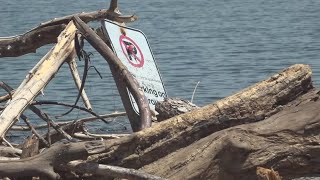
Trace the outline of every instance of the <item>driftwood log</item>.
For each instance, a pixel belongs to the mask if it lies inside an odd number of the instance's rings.
[[[247,88],[236,94],[225,98],[215,103],[178,116],[174,117],[155,125],[151,128],[139,133],[132,135],[133,140],[129,144],[127,143],[123,146],[117,147],[117,151],[91,156],[92,160],[107,164],[111,163],[117,165],[134,168],[138,168],[151,163],[155,160],[163,157],[179,149],[187,146],[194,142],[215,132],[237,125],[259,121],[264,119],[280,111],[282,106],[303,94],[312,88],[311,75],[311,70],[309,66],[303,65],[296,65],[290,67],[266,80]]]
[[[120,178],[139,179],[256,179],[256,174],[267,179],[271,177],[289,179],[312,174],[319,174],[320,136],[320,112],[319,105],[320,91],[313,88],[311,77],[312,72],[309,66],[300,64],[292,66],[266,80],[245,89],[236,94],[201,108],[197,108],[184,100],[168,99],[158,106],[158,118],[161,122],[151,127],[151,113],[146,99],[137,82],[104,41],[85,23],[106,18],[122,23],[135,21],[137,16],[121,16],[116,0],[111,0],[109,9],[86,13],[80,13],[52,20],[41,24],[25,34],[6,38],[0,38],[0,57],[18,56],[35,51],[39,47],[49,43],[58,43],[55,47],[46,54],[30,72],[27,77],[16,90],[8,89],[6,84],[1,81],[0,85],[8,94],[0,97],[0,101],[7,101],[6,105],[1,107],[0,122],[0,142],[12,147],[0,146],[0,178],[11,177],[54,179],[60,178],[69,179],[75,178],[98,179]],[[75,39],[79,32],[103,57],[108,63],[122,99],[133,130],[138,132],[128,135],[118,135],[116,139],[102,140],[111,136],[101,136],[87,132],[83,126],[84,122],[102,118],[100,116],[59,124],[51,120],[48,114],[35,107],[35,104],[64,104],[56,102],[35,102],[34,100],[53,77],[63,63],[68,62],[79,92],[86,104],[86,108],[79,108],[93,114],[89,100],[84,91],[85,73],[81,82],[74,59],[74,52],[81,56],[83,50]],[[19,117],[23,118],[33,134],[23,145],[13,147],[5,138],[6,133]],[[44,135],[39,134],[23,113],[27,107],[48,123],[48,133]],[[140,115],[134,114],[130,109],[127,99],[127,87],[138,104]],[[68,143],[57,142],[67,138]],[[52,126],[56,131],[50,131]],[[98,141],[92,140],[98,137]],[[76,104],[70,107],[75,108]]]
[[[215,103],[169,119],[159,123],[152,127],[125,137],[112,140],[83,142],[54,145],[44,152],[33,157],[14,161],[0,161],[0,176],[16,176],[21,175],[21,167],[25,168],[23,174],[35,176],[58,177],[53,168],[61,172],[61,165],[67,165],[69,161],[82,159],[105,164],[137,169],[166,178],[181,179],[256,179],[255,170],[256,166],[271,167],[279,172],[284,179],[301,176],[307,174],[319,172],[317,157],[320,149],[319,127],[320,123],[319,108],[319,92],[312,88],[310,67],[305,65],[295,65],[275,75],[234,95],[221,100]]]
[[[216,132],[184,148],[174,152],[152,163],[141,168],[145,172],[172,179],[256,179],[255,169],[260,166],[271,168],[279,172],[283,179],[290,179],[319,173],[320,168],[319,163],[320,144],[319,128],[320,126],[319,91],[311,91],[298,100],[285,107],[281,112],[259,122],[237,126]]]

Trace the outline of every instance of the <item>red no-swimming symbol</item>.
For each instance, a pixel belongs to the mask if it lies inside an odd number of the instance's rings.
[[[140,48],[132,39],[127,36],[123,35],[121,35],[119,39],[122,50],[127,59],[131,65],[138,68],[143,66],[144,64],[144,57]]]

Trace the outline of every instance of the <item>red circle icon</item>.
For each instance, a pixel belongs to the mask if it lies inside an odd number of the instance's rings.
[[[127,59],[132,66],[137,67],[142,67],[144,64],[144,57],[140,48],[132,39],[124,35],[121,35],[119,39],[122,50]]]

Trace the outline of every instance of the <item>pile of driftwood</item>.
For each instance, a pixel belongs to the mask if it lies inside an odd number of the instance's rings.
[[[170,99],[156,105],[159,122],[151,126],[151,112],[144,94],[136,80],[110,49],[107,42],[101,35],[99,29],[95,32],[86,23],[93,20],[110,19],[119,23],[125,23],[135,21],[137,16],[121,16],[116,1],[112,0],[109,9],[95,12],[75,14],[43,23],[25,34],[8,38],[0,38],[0,57],[11,57],[33,52],[45,44],[56,43],[54,47],[43,57],[17,89],[12,88],[4,82],[0,83],[1,87],[9,93],[0,97],[1,102],[6,103],[1,107],[0,122],[0,178],[25,178],[39,177],[43,179],[76,179],[111,179],[115,178],[136,179],[255,179],[259,177],[265,179],[289,179],[319,173],[320,139],[320,92],[313,87],[311,78],[312,72],[308,65],[294,65],[267,79],[243,90],[238,93],[201,108],[196,108],[189,104],[190,112],[184,113],[186,108],[184,102]],[[88,55],[82,48],[81,43],[83,39],[87,40],[102,56],[108,63],[121,95],[121,89],[128,88],[134,97],[141,113],[138,118],[127,112],[134,134],[119,136],[93,134],[84,130],[85,122],[99,119],[106,122],[106,118],[124,114],[99,115],[94,112],[84,90],[86,70],[81,81],[77,71],[75,57],[84,58],[86,67]],[[68,63],[79,90],[77,101],[82,98],[86,107],[48,101],[37,101],[36,98],[58,71],[64,63]],[[75,108],[91,113],[93,117],[68,122],[58,123],[53,120],[48,113],[38,108],[38,104],[54,104],[70,107],[70,111]],[[6,133],[11,129],[30,130],[33,134],[20,146],[6,140]],[[29,109],[46,122],[46,126],[33,126],[23,112]],[[37,132],[37,128],[48,127],[48,133],[43,135]],[[27,126],[15,126],[17,119],[23,119]]]

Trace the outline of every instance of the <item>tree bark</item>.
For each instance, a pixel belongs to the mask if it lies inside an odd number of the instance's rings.
[[[124,179],[135,180],[166,180],[163,178],[159,177],[149,174],[133,169],[129,169],[120,167],[105,165],[93,163],[85,163],[74,161],[67,164],[68,168],[69,168],[73,171],[82,174],[87,173],[91,174],[95,176],[98,176],[106,178],[112,177]]]
[[[158,102],[156,103],[155,108],[158,114],[156,117],[157,117],[157,121],[161,122],[162,121],[181,114],[185,113],[198,108],[196,105],[186,100],[181,99],[177,98],[167,98],[163,100],[165,101]]]
[[[79,143],[60,144],[50,147],[49,149],[39,154],[29,158],[12,161],[0,161],[0,177],[16,177],[35,176],[39,176],[51,179],[56,179],[60,177],[53,169],[58,167],[62,164],[66,164],[72,160],[81,159],[85,159],[88,155],[89,148],[93,148],[99,146],[99,142],[93,143],[95,142],[83,142]]]
[[[134,168],[139,168],[171,153],[215,132],[237,125],[259,121],[264,119],[280,111],[282,106],[298,97],[312,88],[311,73],[310,67],[306,65],[294,65],[275,75],[266,80],[249,87],[233,95],[220,100],[215,103],[169,119],[159,123],[152,127],[140,133],[136,133],[132,135],[133,139],[130,143],[120,144],[113,152],[109,152],[105,154],[94,155],[89,158],[93,161],[97,161],[104,164],[111,164],[119,166]]]
[[[319,91],[314,91],[302,96],[305,98],[292,103],[281,112],[272,116],[265,120],[259,122],[237,126],[214,133],[194,143],[144,167],[140,169],[149,173],[168,178],[173,179],[241,179],[245,180],[256,179],[256,170],[258,166],[271,168],[279,172],[280,176],[284,179],[290,179],[319,173],[320,137],[320,110]]]

